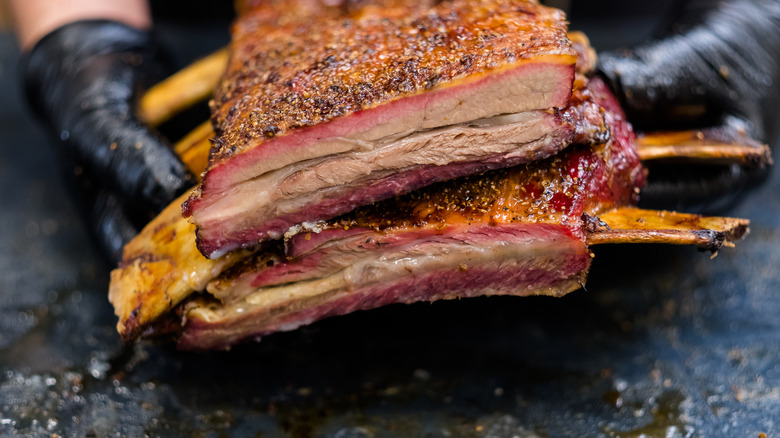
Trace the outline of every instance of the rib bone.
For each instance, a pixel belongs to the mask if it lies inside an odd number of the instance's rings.
[[[174,115],[211,96],[221,75],[225,70],[228,59],[228,49],[223,48],[191,64],[148,90],[140,100],[139,105],[139,119],[152,126],[160,125]]]
[[[692,245],[715,252],[723,246],[732,247],[734,241],[741,239],[749,231],[748,227],[749,221],[744,219],[721,217],[710,217],[667,211],[649,210],[625,207],[589,219],[586,241],[588,245],[635,243],[655,243],[679,245]]]
[[[745,133],[733,128],[724,126],[699,130],[664,132],[652,132],[637,136],[638,152],[642,161],[654,161],[658,160],[673,161],[695,162],[701,164],[737,164],[754,167],[766,166],[772,163],[770,148],[766,144],[761,144],[750,138]]]

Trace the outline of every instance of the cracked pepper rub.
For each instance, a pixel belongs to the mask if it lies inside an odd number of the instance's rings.
[[[242,17],[233,27],[232,59],[211,104],[213,123],[218,135],[211,153],[212,166],[267,139],[295,129],[316,125],[399,98],[415,94],[477,74],[511,66],[522,60],[547,55],[577,55],[567,38],[564,13],[541,6],[534,1],[489,0],[419,1],[386,0],[377,2],[346,1],[335,7],[323,6],[324,2],[299,0],[280,7],[277,1],[249,1],[239,7]]]

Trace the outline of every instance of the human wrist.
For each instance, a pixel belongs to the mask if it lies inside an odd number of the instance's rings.
[[[116,21],[138,29],[149,29],[151,25],[151,19],[147,0],[120,0],[104,1],[82,0],[71,0],[60,2],[52,2],[48,0],[11,0],[10,3],[15,25],[15,31],[19,44],[23,51],[28,51],[43,37],[53,31],[69,23],[78,21],[102,19]]]

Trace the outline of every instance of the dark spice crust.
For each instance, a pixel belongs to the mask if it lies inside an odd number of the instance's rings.
[[[461,78],[514,64],[522,60],[545,54],[577,55],[567,38],[565,16],[561,11],[541,6],[535,1],[485,0],[382,0],[373,2],[353,0],[342,1],[339,6],[325,6],[322,2],[309,0],[276,1],[249,1],[239,7],[240,17],[234,25],[231,61],[211,103],[212,119],[217,136],[211,152],[212,164],[259,143],[264,139],[283,134],[289,130],[316,125],[406,95],[411,95]]]

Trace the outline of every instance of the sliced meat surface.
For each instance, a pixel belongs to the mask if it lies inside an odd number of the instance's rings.
[[[297,223],[331,218],[357,207],[404,193],[434,182],[550,156],[574,141],[575,128],[562,120],[561,111],[569,106],[577,54],[566,34],[565,16],[559,11],[539,5],[533,1],[476,0],[447,0],[436,2],[345,2],[336,8],[301,0],[298,8],[282,7],[274,2],[247,2],[234,28],[230,65],[212,103],[212,120],[217,134],[203,181],[182,209],[198,228],[198,248],[208,257],[215,258],[233,249],[255,245],[259,241],[277,238]]]
[[[564,122],[559,114],[534,111],[476,121],[472,124],[414,133],[379,147],[328,156],[290,165],[234,186],[229,194],[216,199],[210,207],[194,215],[192,220],[198,225],[199,247],[209,258],[215,258],[229,251],[270,239],[278,239],[291,227],[303,222],[327,219],[350,211],[357,207],[405,193],[432,183],[487,170],[511,166],[543,158],[556,153],[573,141],[575,133],[573,126]]]
[[[200,350],[224,348],[241,341],[258,338],[274,332],[291,330],[327,317],[398,303],[409,303],[497,294],[530,295],[562,295],[583,285],[591,257],[587,247],[563,226],[528,225],[522,229],[518,227],[490,226],[470,229],[465,233],[454,232],[428,236],[391,251],[383,251],[361,257],[357,261],[332,272],[328,275],[272,287],[248,288],[251,292],[239,299],[217,304],[213,299],[194,300],[186,309],[187,322],[178,344],[180,348]]]
[[[244,251],[234,251],[216,259],[206,259],[198,251],[195,244],[195,227],[179,214],[173,203],[126,246],[122,263],[112,272],[109,297],[119,319],[117,327],[124,340],[129,342],[144,334],[151,334],[156,331],[150,328],[161,318],[193,294],[203,290],[210,281],[217,277],[227,268],[239,262],[255,251],[269,256],[268,262],[287,258],[286,254],[278,246],[284,242],[270,241]],[[605,142],[611,131],[606,125],[608,113],[603,112],[599,99],[594,99],[580,77],[573,99],[580,102],[561,113],[561,118],[576,128],[575,141],[601,137]],[[308,241],[286,239],[291,248],[297,248],[289,254],[298,254],[304,246],[302,242],[314,242],[328,233],[311,235],[317,237]],[[277,275],[272,271],[268,271],[267,275]],[[308,263],[316,259],[307,257]],[[360,211],[368,211],[368,206]],[[571,120],[580,120],[576,124]],[[384,218],[392,222],[393,218]]]
[[[285,248],[260,253],[234,266],[207,286],[209,294],[192,299],[179,308],[186,323],[178,339],[181,349],[214,349],[279,331],[290,330],[326,317],[391,304],[496,294],[524,295],[541,294],[558,296],[580,287],[584,283],[591,257],[586,244],[588,218],[634,202],[645,175],[637,157],[631,130],[598,80],[591,87],[604,112],[612,136],[606,144],[573,146],[553,157],[533,163],[436,184],[406,195],[359,209],[336,220],[298,227],[287,234]]]

